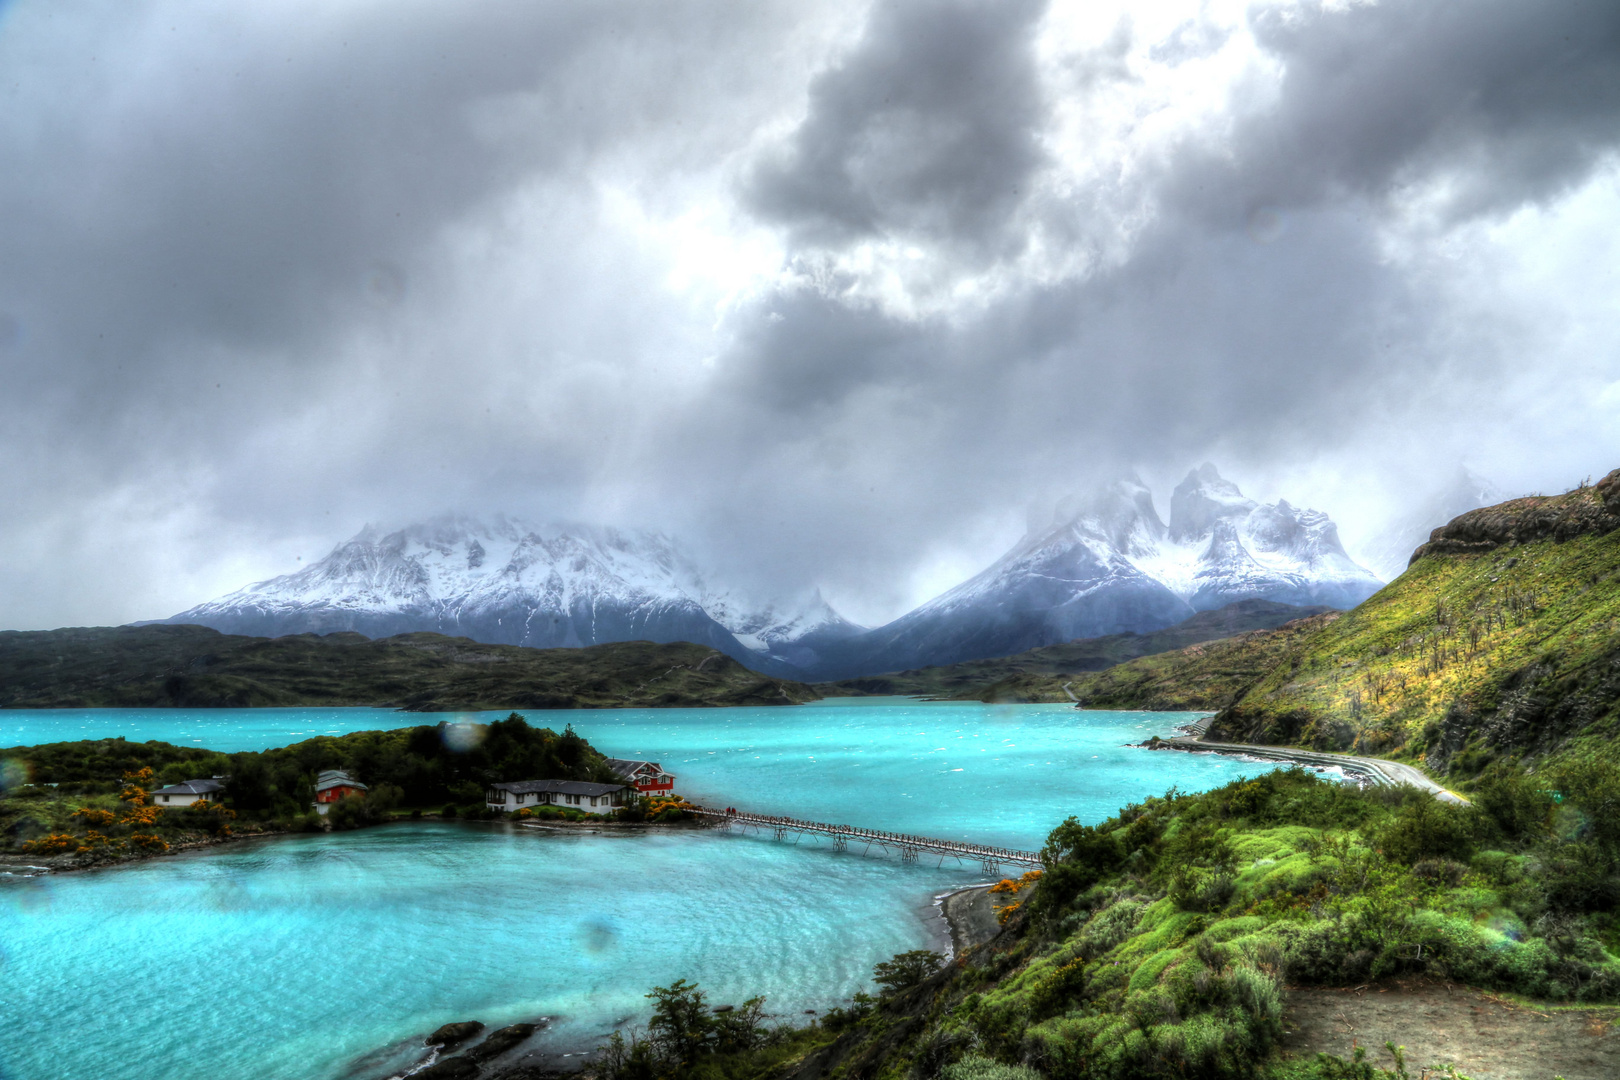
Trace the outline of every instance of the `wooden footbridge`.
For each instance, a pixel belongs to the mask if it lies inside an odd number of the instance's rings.
[[[897,851],[904,862],[917,862],[922,855],[938,856],[940,866],[947,857],[963,862],[977,862],[987,874],[999,874],[1003,864],[1040,868],[1042,864],[1038,853],[904,834],[898,834],[849,826],[808,821],[791,818],[712,809],[704,807],[690,807],[691,812],[723,828],[749,828],[761,831],[770,830],[776,840],[784,840],[792,834],[795,845],[807,835],[831,838],[834,850],[845,851],[852,844],[862,844],[862,855],[875,846],[884,851]]]

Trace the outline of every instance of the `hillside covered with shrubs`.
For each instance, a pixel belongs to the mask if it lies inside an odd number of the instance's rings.
[[[1495,762],[1534,762],[1603,747],[1620,731],[1620,469],[1593,485],[1583,485],[1561,495],[1527,497],[1469,512],[1436,531],[1402,575],[1355,609],[1123,664],[1074,682],[1074,691],[1087,707],[1218,709],[1207,738],[1217,741],[1287,744],[1398,757],[1465,782]]]

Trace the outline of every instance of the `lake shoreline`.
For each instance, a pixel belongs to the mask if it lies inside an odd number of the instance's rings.
[[[954,961],[966,952],[994,938],[1001,930],[990,902],[990,884],[981,884],[956,889],[938,896],[935,901],[946,924],[951,951],[947,958]]]
[[[157,859],[192,854],[244,841],[273,841],[296,837],[347,832],[358,833],[394,825],[432,823],[468,826],[487,825],[511,825],[546,831],[570,832],[583,830],[634,831],[647,829],[676,830],[708,829],[715,826],[699,821],[661,822],[589,821],[550,820],[540,823],[511,819],[474,820],[427,815],[418,818],[402,815],[353,829],[342,830],[260,829],[223,836],[199,838],[172,844],[165,850],[140,849],[111,853],[40,855],[17,853],[15,863],[2,861],[12,856],[0,856],[0,876],[11,875],[14,869],[27,869],[36,872],[14,874],[18,877],[39,877],[113,869]]]

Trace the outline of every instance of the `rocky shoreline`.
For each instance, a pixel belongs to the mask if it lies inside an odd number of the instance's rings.
[[[979,885],[956,890],[940,898],[941,913],[947,924],[953,957],[958,957],[968,950],[994,938],[1001,930],[993,904],[989,885]]]

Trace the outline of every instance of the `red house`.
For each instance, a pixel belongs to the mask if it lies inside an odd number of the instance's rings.
[[[315,803],[317,811],[324,815],[331,804],[348,795],[364,795],[369,787],[351,777],[347,772],[340,770],[325,770],[318,775],[315,787]]]
[[[629,759],[618,759],[608,758],[607,763],[617,776],[632,786],[642,795],[667,795],[673,792],[675,776],[664,771],[658,763]]]

